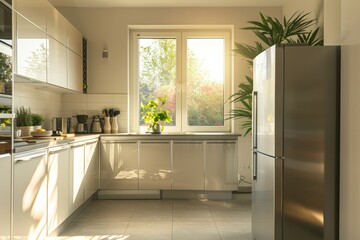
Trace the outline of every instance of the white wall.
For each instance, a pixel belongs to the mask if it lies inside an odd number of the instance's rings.
[[[16,83],[15,82],[14,87],[15,96],[14,107],[17,108],[23,106],[26,108],[31,108],[31,112],[36,113],[43,114],[46,120],[44,126],[47,129],[51,129],[51,125],[50,120],[53,117],[62,116],[62,99],[61,94],[42,89],[36,89],[36,84]]]
[[[358,152],[360,144],[360,110],[359,106],[360,98],[359,92],[360,92],[360,28],[359,29],[360,17],[359,13],[360,5],[360,1],[356,0],[341,0],[341,36],[342,50],[341,105],[341,138],[340,193],[340,240],[349,240],[360,239],[360,227],[359,229],[360,215],[360,161]]]
[[[302,1],[296,0],[286,0],[284,1],[283,10],[283,14],[288,18],[292,16],[295,12],[302,12],[306,13],[310,12],[309,17],[309,18],[313,19],[317,19],[317,23],[315,27],[319,27],[320,25],[320,31],[323,31],[324,14],[323,7],[323,0],[300,0]]]

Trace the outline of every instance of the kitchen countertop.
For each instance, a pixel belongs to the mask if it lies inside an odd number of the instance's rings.
[[[20,143],[17,139],[14,143],[14,150],[15,154],[18,153],[22,152],[29,151],[41,148],[50,148],[56,146],[58,146],[75,142],[85,141],[97,138],[99,138],[100,134],[78,134],[80,135],[75,135],[75,137],[70,137],[64,138],[60,140],[54,140],[50,139],[46,140],[41,140],[38,142],[31,143],[27,143],[25,138],[25,141],[20,141]]]
[[[197,132],[185,132],[165,133],[159,134],[141,133],[137,133],[133,132],[133,133],[102,134],[76,134],[75,137],[70,137],[59,140],[42,140],[38,142],[34,143],[19,142],[15,142],[14,146],[14,150],[15,154],[27,151],[29,151],[41,148],[49,148],[65,144],[69,144],[77,142],[85,141],[101,137],[105,139],[110,141],[115,140],[119,140],[119,137],[124,140],[130,139],[143,140],[190,140],[188,139],[195,140],[234,140],[242,134],[226,133]]]

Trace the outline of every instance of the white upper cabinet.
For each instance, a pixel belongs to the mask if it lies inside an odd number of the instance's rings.
[[[59,42],[66,46],[67,44],[68,27],[69,23],[65,17],[55,8],[51,8],[48,12],[47,17],[47,32],[48,34]]]
[[[21,16],[17,14],[16,17],[17,22],[16,35],[16,73],[25,77],[36,80],[46,82],[46,66],[47,44],[46,33],[42,30]]]
[[[67,32],[68,32],[67,45],[68,48],[77,54],[82,57],[83,55],[83,38],[81,32],[78,31],[74,26],[69,23],[68,25]]]
[[[73,90],[78,92],[82,92],[83,90],[83,58],[80,56],[71,51],[72,50],[67,49],[67,61],[68,79],[67,86],[68,84],[68,89]]]
[[[53,38],[49,36],[48,37],[48,44],[49,42],[48,51],[48,59],[47,63],[48,79],[48,83],[61,87],[66,88],[68,87],[67,66],[67,51],[66,47],[59,42],[57,41]]]
[[[52,8],[53,8],[51,4],[46,0],[15,0],[14,2],[15,10],[17,11],[43,30],[46,31],[47,22],[47,12]]]

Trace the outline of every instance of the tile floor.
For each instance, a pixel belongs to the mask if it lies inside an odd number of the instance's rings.
[[[251,215],[250,196],[246,194],[237,200],[216,201],[204,200],[122,200],[101,200],[93,201],[87,209],[62,233],[59,239],[122,240],[236,240],[252,240],[251,233]]]

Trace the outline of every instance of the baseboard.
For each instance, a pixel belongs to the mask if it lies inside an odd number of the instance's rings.
[[[98,193],[98,199],[104,199],[102,200],[109,199],[160,199],[161,195],[160,190],[99,190]]]

